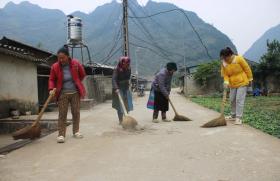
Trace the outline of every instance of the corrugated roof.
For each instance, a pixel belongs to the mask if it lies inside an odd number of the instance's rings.
[[[1,53],[12,56],[22,59],[31,61],[37,63],[48,63],[48,60],[55,56],[55,55],[49,52],[45,51],[17,41],[4,37],[0,40],[0,53]]]
[[[102,64],[98,63],[93,63],[94,67],[99,68],[105,68],[110,69],[114,69],[114,67],[109,65]]]

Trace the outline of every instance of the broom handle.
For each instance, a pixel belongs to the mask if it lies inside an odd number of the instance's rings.
[[[168,99],[175,113],[175,115],[178,115],[178,113],[175,108],[175,107],[170,99]]]
[[[119,91],[118,90],[117,94],[122,108],[124,112],[124,115],[127,116],[128,114],[125,106],[122,98]]]
[[[221,110],[220,111],[223,116],[224,114],[224,110],[226,102],[227,95],[227,91],[228,90],[224,89],[223,94],[223,98],[221,106]]]
[[[48,104],[54,96],[56,91],[55,87],[53,90],[53,93],[49,95],[48,99],[46,100],[43,106],[43,107],[40,112],[36,120],[36,121],[33,122],[32,127],[36,125],[41,119],[41,117],[42,117],[44,112],[48,105]]]

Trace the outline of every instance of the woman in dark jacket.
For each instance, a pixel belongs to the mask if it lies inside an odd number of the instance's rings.
[[[170,63],[167,63],[166,68],[164,68],[158,73],[156,75],[152,85],[152,89],[154,90],[154,106],[153,121],[154,123],[158,123],[158,115],[160,110],[162,114],[162,120],[166,122],[167,122],[171,121],[167,119],[166,114],[166,113],[169,109],[169,96],[171,89],[171,83],[172,77],[174,72],[177,71],[177,67],[176,63],[172,62],[168,62]]]
[[[119,120],[119,125],[122,122],[124,113],[121,107],[117,93],[119,92],[120,93],[123,100],[126,108],[128,112],[132,110],[133,110],[132,97],[129,87],[130,87],[130,80],[131,74],[130,61],[129,57],[121,57],[116,68],[115,69],[113,73],[112,81],[113,93],[112,91],[113,98],[112,107],[116,109],[117,111],[118,116]]]
[[[72,59],[69,55],[68,47],[65,46],[58,50],[57,54],[58,60],[55,64],[52,65],[49,80],[49,88],[50,94],[55,94],[58,102],[59,115],[58,122],[58,128],[59,134],[57,138],[58,143],[65,143],[66,127],[66,122],[68,109],[68,105],[71,104],[71,111],[73,119],[73,136],[76,138],[81,138],[84,136],[79,132],[80,112],[80,98],[83,98],[85,95],[85,89],[82,83],[82,81],[86,75],[83,67],[78,60]],[[56,92],[52,92],[54,88],[56,88]]]

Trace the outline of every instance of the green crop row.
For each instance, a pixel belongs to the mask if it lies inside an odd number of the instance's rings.
[[[280,138],[280,97],[247,97],[245,103],[244,114],[243,119],[244,123],[245,123],[264,132],[277,137]],[[221,98],[207,97],[194,97],[196,98],[191,98],[192,101],[210,109],[211,109],[215,110],[219,112],[222,99]],[[227,103],[225,109],[225,113],[226,115],[230,113],[230,105],[231,104]]]

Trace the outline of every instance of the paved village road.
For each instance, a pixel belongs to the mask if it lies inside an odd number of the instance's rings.
[[[81,121],[81,130],[86,138],[78,140],[71,137],[71,131],[69,126],[65,144],[56,144],[57,132],[45,137],[9,154],[4,158],[0,158],[0,181],[7,181],[133,181],[280,181],[280,140],[245,125],[235,127],[232,123],[225,127],[207,129],[198,127],[218,115],[218,113],[199,106],[187,100],[183,97],[173,92],[171,96],[180,113],[192,118],[193,122],[150,123],[152,112],[145,108],[147,97],[134,99],[135,109],[131,115],[136,118],[141,125],[146,128],[142,131],[130,132],[122,130],[117,123],[117,114],[111,107],[110,102],[98,105],[91,110],[81,113],[86,115]],[[170,110],[168,114],[170,118],[175,115]]]

